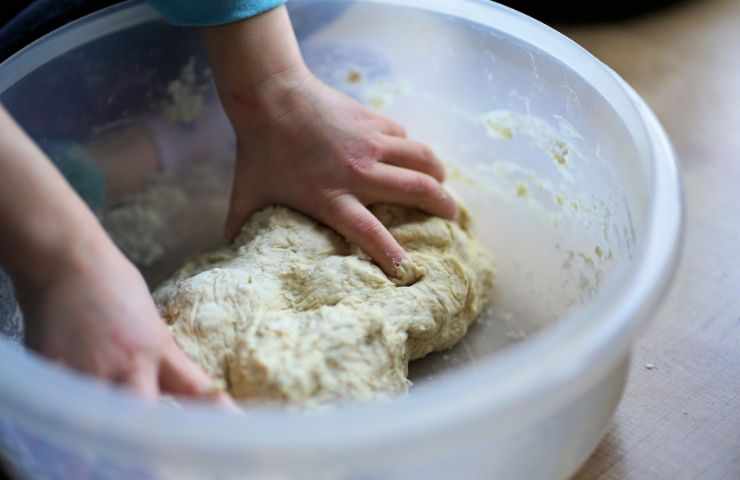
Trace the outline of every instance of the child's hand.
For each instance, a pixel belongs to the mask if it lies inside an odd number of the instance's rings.
[[[93,252],[83,259],[73,259],[61,268],[49,268],[54,274],[43,287],[20,288],[19,295],[26,317],[26,340],[29,347],[50,358],[75,369],[132,389],[146,398],[157,398],[160,393],[197,397],[208,397],[211,382],[206,374],[188,359],[175,343],[154,305],[145,283],[139,273],[121,254],[112,247],[103,252]]]
[[[442,164],[427,147],[406,138],[403,129],[392,121],[371,112],[358,103],[325,85],[311,75],[307,75],[302,79],[291,84],[286,91],[272,91],[273,102],[258,120],[253,117],[249,119],[249,125],[237,124],[238,149],[236,170],[226,234],[231,239],[237,234],[248,216],[258,209],[271,204],[283,204],[304,212],[333,228],[376,260],[387,273],[393,275],[406,254],[380,221],[365,207],[374,203],[385,202],[419,208],[435,215],[450,218],[456,215],[456,204],[441,185],[445,175]]]
[[[208,29],[206,40],[222,103],[237,133],[238,153],[230,212],[227,223],[227,236],[233,238],[251,213],[264,206],[278,203],[303,211],[338,231],[350,241],[358,245],[377,262],[387,274],[395,276],[406,254],[389,232],[365,206],[376,203],[394,203],[422,209],[430,213],[450,218],[456,215],[456,204],[440,185],[445,175],[442,165],[428,148],[406,138],[403,129],[391,121],[371,112],[358,103],[323,84],[309,72],[302,59],[285,7],[281,7],[245,21]]]
[[[0,262],[11,275],[25,316],[27,344],[41,353],[70,367],[127,386],[148,397],[156,397],[160,392],[217,399],[211,392],[209,378],[177,348],[168,330],[160,318],[143,279],[110,240],[92,213],[45,156],[19,128],[0,106],[0,173],[5,185],[0,191],[0,222],[5,228],[0,238]]]

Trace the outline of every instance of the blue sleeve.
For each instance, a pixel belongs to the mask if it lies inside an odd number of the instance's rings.
[[[149,0],[150,4],[154,7],[169,21],[174,24],[189,26],[204,26],[225,24],[249,18],[271,10],[285,3],[285,0]]]

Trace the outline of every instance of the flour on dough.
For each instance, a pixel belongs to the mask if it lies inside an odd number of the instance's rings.
[[[407,375],[409,361],[455,346],[487,304],[494,279],[492,259],[471,232],[469,216],[464,210],[455,223],[414,210],[382,205],[372,209],[409,254],[419,278],[407,287],[391,280],[358,249],[347,244],[339,235],[301,214],[282,207],[269,207],[252,216],[232,246],[192,260],[155,292],[155,300],[181,348],[213,377],[223,382],[237,400],[274,401],[297,405],[314,405],[343,400],[365,400],[405,393],[410,385]]]

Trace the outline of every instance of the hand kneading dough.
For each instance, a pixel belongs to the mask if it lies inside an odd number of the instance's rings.
[[[282,207],[271,207],[254,214],[231,247],[194,259],[155,292],[155,299],[179,346],[212,376],[223,381],[234,398],[312,405],[347,399],[370,399],[406,392],[410,384],[407,378],[408,362],[433,352],[450,348],[459,341],[487,303],[493,282],[492,259],[471,233],[468,214],[463,209],[457,223],[438,218],[413,210],[390,206],[376,206],[373,211],[410,255],[417,278],[409,287],[394,283],[367,256],[329,229],[296,212]]]

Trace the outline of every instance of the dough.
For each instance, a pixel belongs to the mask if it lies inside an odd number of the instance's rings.
[[[161,259],[165,254],[168,235],[170,226],[168,220],[180,210],[188,205],[188,197],[185,191],[172,186],[158,185],[153,185],[143,191],[129,196],[118,205],[114,206],[102,215],[101,221],[107,231],[116,244],[131,261],[138,266],[149,267]]]
[[[414,283],[407,286],[391,280],[369,258],[329,229],[296,212],[282,207],[269,207],[252,216],[232,246],[192,260],[155,292],[155,299],[179,346],[214,378],[223,381],[229,392],[238,400],[274,401],[305,406],[350,399],[365,400],[405,393],[411,384],[407,378],[408,362],[433,352],[448,349],[459,341],[488,302],[493,282],[492,259],[472,234],[468,214],[464,209],[456,223],[400,207],[380,205],[372,210],[409,253],[412,263],[404,267]]]

